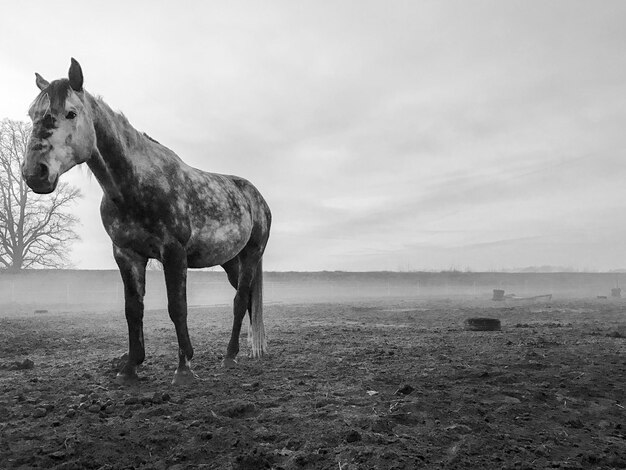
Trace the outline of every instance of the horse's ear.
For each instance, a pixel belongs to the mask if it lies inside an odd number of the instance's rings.
[[[83,75],[81,67],[79,63],[73,58],[71,58],[71,65],[68,74],[69,79],[71,88],[75,91],[78,92],[82,91],[83,85]]]
[[[36,77],[36,84],[39,89],[43,91],[44,89],[48,87],[49,83],[49,82],[45,80],[42,76],[37,73],[35,73]]]

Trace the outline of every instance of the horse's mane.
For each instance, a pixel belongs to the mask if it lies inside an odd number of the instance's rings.
[[[114,111],[104,100],[101,95],[87,95],[92,98],[93,102],[92,110],[95,114],[94,119],[101,123],[106,122],[109,128],[109,132],[116,134],[110,136],[126,147],[146,147],[149,141],[160,145],[160,143],[146,134],[135,129],[124,114],[118,111]]]
[[[143,132],[143,136],[150,140],[151,141],[157,144],[162,145],[158,141],[147,134],[148,133]]]

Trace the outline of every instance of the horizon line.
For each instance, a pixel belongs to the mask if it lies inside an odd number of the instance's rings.
[[[413,274],[423,273],[430,274],[534,274],[626,274],[626,268],[619,268],[604,270],[584,268],[584,269],[569,268],[554,266],[542,266],[532,267],[510,268],[503,268],[496,270],[487,270],[457,269],[453,268],[447,269],[421,269],[377,270],[264,270],[264,273],[300,273],[304,274],[329,273],[365,274],[376,273]],[[8,268],[1,268],[0,274],[12,274],[43,272],[120,272],[115,268],[87,268],[30,268],[14,271]],[[220,269],[206,268],[196,269],[190,268],[189,271],[200,272],[224,272]],[[162,272],[164,269],[147,269],[147,272]]]

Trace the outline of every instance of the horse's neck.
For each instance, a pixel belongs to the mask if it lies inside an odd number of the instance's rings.
[[[123,203],[125,188],[132,188],[134,175],[130,159],[129,136],[138,136],[137,131],[122,117],[114,113],[107,105],[87,94],[96,135],[97,145],[88,161],[88,165],[107,196],[117,204]]]
[[[107,165],[105,160],[97,148],[95,148],[87,164],[105,193],[118,207],[124,203],[124,198],[122,190],[122,186],[111,170]]]

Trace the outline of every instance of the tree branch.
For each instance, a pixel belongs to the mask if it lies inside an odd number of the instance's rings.
[[[72,242],[79,238],[74,229],[79,220],[67,210],[82,195],[78,189],[63,183],[59,185],[56,192],[49,196],[40,196],[32,193],[22,179],[19,166],[25,155],[31,130],[29,124],[5,119],[0,122],[0,266],[17,268],[36,267],[60,267],[67,264],[69,248]]]

